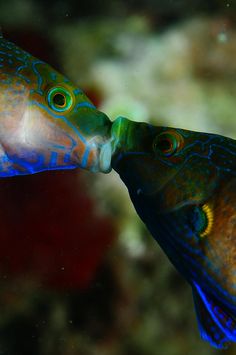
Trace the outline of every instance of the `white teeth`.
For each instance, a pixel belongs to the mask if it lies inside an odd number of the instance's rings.
[[[111,143],[110,141],[104,144],[103,144],[100,152],[99,161],[99,167],[101,172],[106,173],[110,172],[111,170],[111,160],[112,154]]]

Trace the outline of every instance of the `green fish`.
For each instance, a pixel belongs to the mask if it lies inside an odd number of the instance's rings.
[[[231,342],[236,342],[236,186],[236,141],[219,135],[195,132],[167,127],[156,127],[149,124],[132,122],[119,116],[112,125],[112,145],[113,149],[112,166],[119,175],[127,187],[131,199],[138,214],[153,236],[163,249],[170,260],[192,287],[197,317],[201,336],[217,348],[225,348]]]
[[[236,249],[234,239],[236,235],[236,140],[217,135],[164,127],[156,127],[148,124],[132,122],[119,116],[112,124],[105,114],[97,110],[81,90],[47,64],[35,58],[0,36],[0,178],[23,174],[31,174],[45,170],[68,169],[79,167],[94,171],[109,172],[112,167],[116,170],[127,187],[132,201],[138,214],[171,261],[192,287],[197,317],[201,336],[216,348],[225,348],[231,342],[236,342]]]
[[[44,62],[36,58],[5,39],[0,34],[0,177],[7,177],[17,175],[37,173],[44,170],[67,169],[79,167],[94,171],[108,172],[110,167],[105,164],[109,159],[110,145],[106,143],[111,124],[106,115],[98,111],[85,94],[65,77]]]

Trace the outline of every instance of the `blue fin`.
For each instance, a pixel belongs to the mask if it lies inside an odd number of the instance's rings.
[[[198,284],[194,283],[193,290],[193,295],[198,322],[200,333],[202,338],[207,341],[211,343],[211,345],[217,348],[227,348],[230,342],[236,342],[236,323],[235,319],[224,310],[220,307],[208,296],[204,292]]]

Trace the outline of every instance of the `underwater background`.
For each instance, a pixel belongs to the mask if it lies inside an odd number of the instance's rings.
[[[114,172],[105,176],[77,170],[45,173],[29,176],[1,179],[0,184],[1,211],[0,219],[0,354],[13,355],[159,355],[236,354],[235,345],[224,351],[216,350],[200,339],[192,300],[191,289],[173,267],[136,215],[125,187]],[[236,139],[236,3],[232,1],[195,0],[99,1],[91,0],[85,1],[8,0],[0,2],[0,24],[5,37],[56,68],[83,89],[94,103],[112,119],[122,115],[134,120],[225,135]]]

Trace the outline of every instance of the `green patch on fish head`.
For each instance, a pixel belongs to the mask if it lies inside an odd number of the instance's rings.
[[[215,157],[213,148],[222,140],[222,136],[201,133],[167,127],[156,127],[149,124],[133,122],[119,116],[113,124],[112,128],[113,144],[113,151],[112,166],[118,172],[128,188],[131,195],[138,195],[147,197],[159,196],[158,200],[161,201],[161,207],[163,210],[173,210],[184,205],[194,203],[200,203],[206,200],[216,186],[219,177],[218,168],[219,161]]]
[[[111,125],[110,121],[106,115],[98,110],[96,108],[84,93],[73,84],[69,80],[46,64],[42,63],[37,66],[37,76],[43,80],[35,82],[36,88],[30,90],[30,102],[31,110],[36,109],[36,116],[42,115],[47,127],[49,123],[54,128],[52,133],[56,131],[61,132],[55,137],[59,144],[68,141],[70,148],[72,141],[73,151],[72,155],[76,163],[83,167],[93,171],[101,171],[106,172],[110,171],[110,163],[107,167],[101,159],[101,151],[109,138]]]
[[[80,167],[95,171],[109,172],[110,168],[111,153],[107,144],[110,134],[110,122],[106,115],[97,110],[85,94],[70,81],[47,64],[24,51],[10,42],[0,38],[1,61],[0,76],[2,89],[0,95],[0,121],[4,127],[5,148],[13,155],[23,159],[33,152],[36,157],[44,160],[44,166],[52,168]]]

